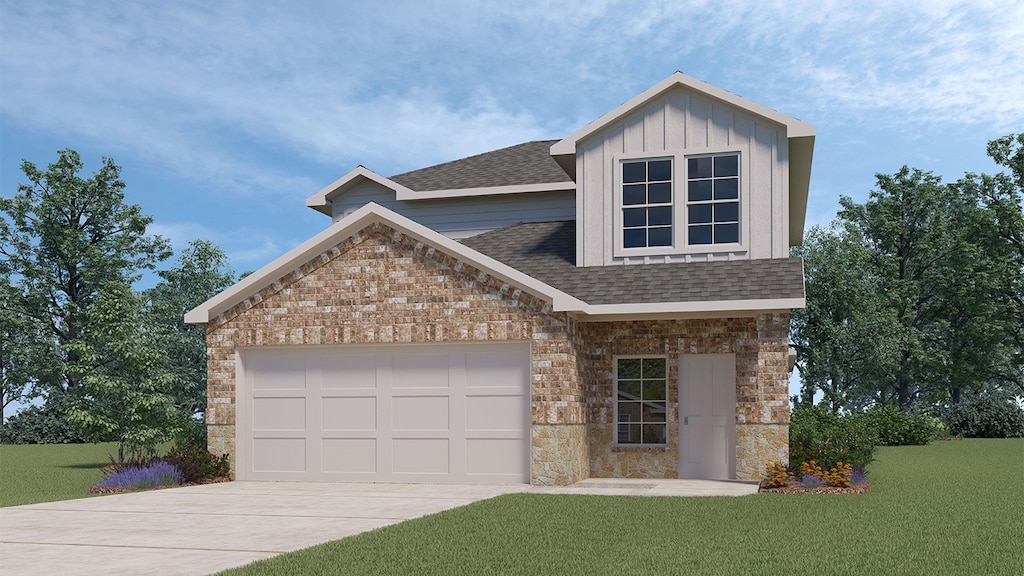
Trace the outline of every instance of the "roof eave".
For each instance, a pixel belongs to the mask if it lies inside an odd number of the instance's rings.
[[[806,136],[789,138],[790,150],[789,181],[790,185],[789,204],[789,246],[798,246],[802,244],[809,194],[809,189],[815,138],[813,134]]]
[[[583,302],[530,276],[377,204],[371,202],[336,222],[312,238],[185,314],[185,323],[205,325],[224,312],[274,283],[284,276],[320,254],[326,256],[326,252],[333,246],[374,222],[382,222],[415,239],[462,260],[488,274],[520,289],[551,304],[553,310],[581,310],[586,306]]]
[[[744,317],[776,312],[788,312],[793,309],[806,307],[806,298],[795,298],[756,299],[738,300],[653,303],[595,305],[587,305],[575,315],[578,320],[591,322],[602,321],[707,318],[718,317]]]

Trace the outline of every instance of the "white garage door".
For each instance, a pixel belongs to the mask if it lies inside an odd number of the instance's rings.
[[[273,348],[250,349],[242,352],[237,429],[237,475],[239,479],[469,483],[529,483],[530,355],[528,343],[500,344],[393,345],[289,349]]]

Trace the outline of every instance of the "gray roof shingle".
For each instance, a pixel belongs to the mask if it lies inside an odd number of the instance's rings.
[[[573,181],[550,155],[550,146],[558,140],[545,140],[529,142],[392,176],[391,180],[408,188],[417,191],[456,189],[568,182]]]
[[[804,298],[802,260],[794,258],[590,267],[575,267],[575,221],[561,222],[521,223],[461,240],[465,245],[508,265],[591,305],[614,304]]]

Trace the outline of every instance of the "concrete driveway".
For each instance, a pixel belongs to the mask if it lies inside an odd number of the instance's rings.
[[[23,575],[159,574],[164,575],[206,574],[255,561],[503,494],[528,490],[530,486],[468,486],[464,485],[232,482],[4,508],[0,509],[0,574]]]
[[[508,493],[579,494],[645,496],[736,496],[757,493],[757,483],[727,481],[589,479],[568,487],[460,485],[339,483],[235,482],[0,508],[0,575],[123,574],[196,575],[210,573]]]

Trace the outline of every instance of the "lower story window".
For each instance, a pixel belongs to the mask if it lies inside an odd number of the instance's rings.
[[[667,443],[666,418],[667,376],[667,360],[663,357],[633,357],[631,358],[617,358],[616,363],[616,442],[621,445],[663,445]]]

